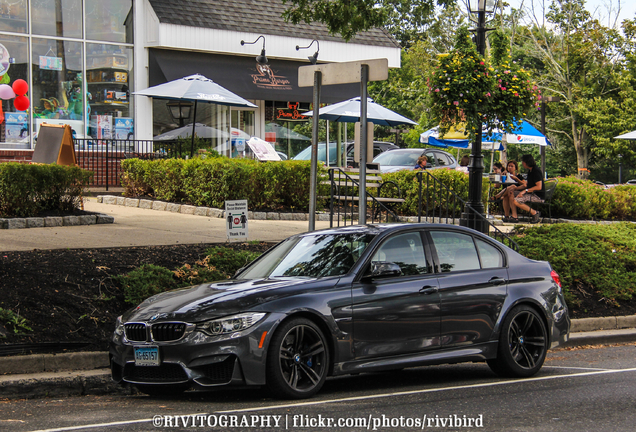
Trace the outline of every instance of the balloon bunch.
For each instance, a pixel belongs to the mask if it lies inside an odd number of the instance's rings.
[[[6,84],[0,84],[0,99],[6,100],[14,98],[14,107],[19,111],[24,111],[29,108],[30,103],[28,97],[25,96],[28,90],[28,85],[26,81],[21,79],[18,79],[10,86]]]

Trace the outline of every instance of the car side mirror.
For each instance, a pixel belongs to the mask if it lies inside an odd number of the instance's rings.
[[[396,276],[400,276],[402,273],[400,266],[398,264],[391,262],[371,262],[371,272],[370,277],[375,278],[379,278]]]

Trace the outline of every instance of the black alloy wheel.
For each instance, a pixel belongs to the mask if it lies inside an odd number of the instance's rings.
[[[493,371],[499,375],[509,377],[527,377],[535,375],[540,369],[544,363],[548,347],[548,337],[544,323],[537,311],[528,306],[522,305],[514,308],[505,319],[500,336],[497,359],[488,360],[488,364]]]
[[[277,396],[285,398],[297,399],[311,397],[320,390],[326,378],[328,371],[329,352],[326,340],[322,332],[314,322],[304,318],[295,318],[282,324],[273,337],[268,350],[267,369],[267,386]]]

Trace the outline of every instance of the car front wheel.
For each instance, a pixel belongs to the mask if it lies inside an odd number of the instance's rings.
[[[295,318],[282,324],[280,328],[276,331],[269,346],[267,362],[267,387],[278,397],[294,399],[307,398],[312,396],[320,390],[326,378],[328,371],[329,352],[326,340],[322,332],[314,322],[304,318]]]
[[[489,367],[499,375],[509,377],[528,377],[537,373],[543,365],[546,356],[548,345],[548,335],[543,321],[537,312],[529,306],[521,305],[512,309],[504,321],[500,335],[497,359],[488,360]]]

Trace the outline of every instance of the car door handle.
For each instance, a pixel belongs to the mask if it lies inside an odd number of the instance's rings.
[[[494,277],[489,280],[489,282],[493,285],[501,285],[506,283],[506,280],[502,278],[498,277]]]
[[[423,286],[419,291],[420,293],[425,295],[432,294],[438,292],[438,288],[435,286]]]

